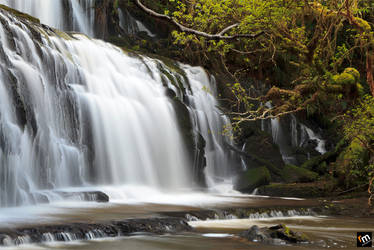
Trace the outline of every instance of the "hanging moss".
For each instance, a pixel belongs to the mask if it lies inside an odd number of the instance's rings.
[[[346,68],[344,71],[344,73],[347,73],[353,76],[354,76],[356,82],[358,82],[360,79],[360,74],[358,70],[354,68]]]
[[[358,17],[355,18],[356,23],[358,23],[361,29],[365,31],[365,32],[369,32],[371,31],[371,27],[369,23],[366,21]]]
[[[353,85],[356,81],[354,76],[348,73],[344,72],[341,74],[333,76],[333,80],[335,84],[344,85]]]

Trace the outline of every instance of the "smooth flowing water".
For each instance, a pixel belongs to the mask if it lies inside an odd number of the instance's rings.
[[[95,13],[94,6],[95,0],[30,0],[0,0],[0,4],[3,4],[33,16],[39,18],[42,23],[61,30],[65,30],[81,32],[91,36],[93,36]]]
[[[102,41],[93,39],[81,34],[70,35],[26,23],[0,10],[0,227],[9,228],[26,225],[37,226],[42,224],[103,221],[127,218],[152,217],[164,212],[178,212],[230,206],[269,206],[284,205],[288,200],[262,199],[244,196],[231,190],[231,186],[223,183],[231,174],[229,153],[224,150],[224,143],[231,143],[230,134],[222,135],[223,130],[230,129],[229,120],[220,113],[217,107],[215,79],[207,74],[202,68],[179,64],[179,71],[169,67],[158,60],[142,56],[130,56],[118,48]],[[109,239],[101,232],[91,232],[85,241],[74,241],[74,235],[62,232],[65,243],[55,243],[52,234],[43,235],[44,243],[30,246],[28,235],[17,239],[17,243],[25,243],[16,247],[10,246],[6,249],[218,249],[246,249],[250,248],[277,249],[285,246],[265,246],[239,239],[236,233],[254,224],[267,225],[285,222],[293,228],[311,232],[317,240],[321,238],[328,244],[304,246],[313,249],[332,246],[352,246],[351,234],[358,229],[374,230],[367,219],[323,218],[313,215],[302,217],[292,212],[286,219],[274,211],[275,218],[250,217],[244,220],[235,220],[232,215],[224,220],[190,222],[197,230],[193,233],[160,236],[146,235]],[[79,31],[91,36],[94,13],[92,7],[93,1],[0,0],[4,4],[37,16],[42,22],[61,29]],[[206,142],[205,151],[207,163],[206,177],[211,190],[219,194],[196,192],[193,178],[194,160],[188,153],[179,122],[179,116],[173,104],[173,98],[177,98],[186,103],[194,132],[201,134]],[[302,134],[296,129],[302,125],[292,122],[292,143],[296,145],[305,137],[318,141],[318,151],[323,152],[323,140],[306,127],[302,127]],[[101,191],[109,196],[109,203],[82,202],[84,193]],[[273,119],[271,129],[276,142],[279,138],[280,130],[277,121]],[[326,222],[338,233],[328,234],[323,226]],[[133,20],[134,29],[146,31],[140,24]],[[125,26],[126,18],[122,16],[121,25]],[[175,93],[175,97],[170,97],[170,89]],[[359,228],[352,225],[359,222]]]
[[[171,81],[165,82],[162,71],[168,68],[159,61],[139,56],[131,58],[118,48],[99,40],[93,40],[79,34],[61,37],[40,27],[29,27],[3,11],[0,15],[2,22],[0,27],[1,45],[0,97],[1,139],[1,162],[0,175],[2,187],[0,191],[0,207],[25,205],[61,199],[57,192],[71,188],[87,187],[104,186],[130,186],[136,193],[140,186],[176,191],[194,187],[191,175],[193,163],[187,154],[172,101],[167,94],[167,89],[174,89],[177,94],[180,90]],[[208,171],[214,172],[215,165],[220,173],[225,165],[225,155],[222,149],[223,137],[220,130],[229,121],[218,113],[214,93],[208,93],[207,89],[215,90],[214,81],[200,68],[183,65],[182,69],[185,73],[185,78],[169,69],[174,78],[185,79],[183,83],[189,89],[187,95],[191,102],[190,115],[194,120],[192,126],[204,136],[208,145],[207,156]],[[44,35],[36,38],[31,34],[33,28]]]

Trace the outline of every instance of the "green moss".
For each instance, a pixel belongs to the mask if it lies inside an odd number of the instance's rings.
[[[369,23],[366,21],[358,17],[355,18],[356,23],[358,23],[361,28],[366,32],[370,32],[371,31],[371,27]]]
[[[363,97],[366,93],[364,88],[359,82],[358,84],[357,82],[356,87],[360,96]]]
[[[333,76],[333,80],[335,84],[344,85],[350,85],[355,84],[356,81],[354,76],[348,73],[344,72],[341,74]]]
[[[314,181],[318,178],[318,174],[314,172],[307,169],[298,167],[291,165],[286,165],[282,171],[282,177],[287,183],[300,182],[310,182]]]
[[[57,29],[53,29],[54,31],[57,35],[65,40],[71,40],[73,39],[69,34],[64,32]]]
[[[337,159],[338,155],[344,150],[345,146],[347,146],[347,142],[344,138],[342,140],[338,142],[334,149],[322,155],[314,157],[304,163],[301,167],[321,174],[325,174],[326,172],[326,168],[328,163],[333,162]]]
[[[40,24],[40,20],[39,19],[22,12],[16,10],[4,5],[0,4],[0,9],[2,9],[12,14],[17,17],[26,19],[32,22]]]
[[[265,167],[258,167],[260,168],[256,168],[250,169],[245,172],[239,176],[237,180],[235,185],[235,189],[240,191],[243,192],[251,192],[256,188],[260,186],[269,184],[271,178],[269,170]]]
[[[348,188],[360,185],[368,182],[368,177],[370,173],[370,169],[368,168],[369,158],[369,154],[368,150],[364,147],[358,139],[354,139],[344,151],[342,151],[338,158],[335,171],[337,176],[339,180],[339,185],[343,185]]]
[[[364,165],[368,160],[368,153],[366,148],[362,146],[359,140],[356,139],[351,142],[351,143],[342,153],[340,157],[342,160],[348,164],[350,164],[350,160],[351,161],[355,159],[361,159],[359,160],[363,162]]]
[[[354,68],[346,68],[344,71],[344,73],[347,73],[353,76],[354,76],[356,82],[358,82],[360,79],[360,74],[358,70]]]
[[[119,0],[115,0],[113,3],[113,7],[115,11],[116,10],[119,8]]]

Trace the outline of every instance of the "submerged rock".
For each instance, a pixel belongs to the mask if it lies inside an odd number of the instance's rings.
[[[309,242],[308,238],[305,234],[293,231],[283,224],[278,225],[274,226],[268,228],[266,227],[261,228],[257,226],[253,226],[248,230],[241,233],[240,236],[254,242],[260,242],[268,244],[275,244],[298,243],[305,243]]]

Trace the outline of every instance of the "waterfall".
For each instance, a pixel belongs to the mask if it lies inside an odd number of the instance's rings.
[[[231,174],[228,167],[230,159],[230,155],[225,148],[225,143],[232,144],[231,124],[229,118],[223,115],[221,111],[216,107],[218,107],[216,83],[214,77],[209,79],[206,73],[198,67],[193,68],[186,66],[184,68],[190,83],[191,89],[188,94],[188,103],[190,103],[191,109],[191,116],[194,123],[198,130],[204,138],[206,142],[205,150],[207,161],[207,171],[208,183],[212,184],[223,180]]]
[[[289,117],[285,118],[278,118],[270,119],[270,121],[265,120],[261,121],[261,129],[270,133],[272,136],[274,143],[278,145],[283,159],[286,164],[299,164],[294,156],[295,148],[304,147],[308,146],[308,143],[311,141],[316,143],[315,151],[321,154],[326,153],[325,142],[318,133],[315,132],[304,124],[298,121],[294,115],[290,115]],[[267,107],[271,107],[270,103],[266,103]]]
[[[180,65],[182,73],[174,72],[157,60],[140,56],[128,56],[121,49],[99,40],[90,39],[83,35],[64,35],[63,39],[50,30],[17,19],[6,12],[0,10],[0,185],[0,207],[17,206],[36,203],[47,200],[62,199],[58,192],[50,191],[76,187],[88,187],[132,185],[177,191],[192,187],[191,164],[181,133],[177,119],[177,114],[167,93],[167,89],[173,89],[180,97],[185,96],[194,128],[206,139],[207,173],[208,178],[224,178],[228,173],[227,168],[229,156],[224,151],[224,141],[231,143],[230,138],[222,135],[224,128],[230,128],[229,120],[219,112],[214,79],[201,68]],[[165,85],[163,74],[160,64],[171,73],[171,77],[183,79],[183,84],[187,90],[183,95],[181,88],[169,83]],[[40,37],[33,37],[34,31],[40,32]]]
[[[126,34],[133,35],[139,32],[144,32],[150,37],[156,37],[156,34],[153,34],[143,23],[136,19],[126,10],[122,11],[121,9],[118,9],[119,25],[122,30],[125,31]]]
[[[84,33],[90,36],[94,35],[93,28],[94,30],[94,20],[95,16],[94,5],[95,0],[72,0],[70,1],[62,0],[0,0],[0,3],[35,17],[39,18],[42,23],[61,30],[75,31]]]

